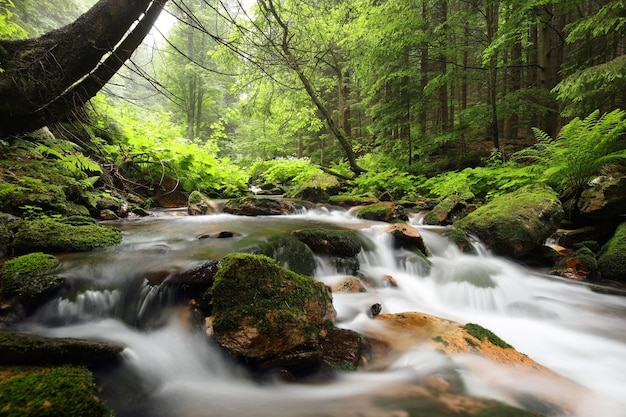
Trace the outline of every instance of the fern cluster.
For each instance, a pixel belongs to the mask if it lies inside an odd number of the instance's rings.
[[[602,168],[610,164],[626,161],[626,142],[623,137],[626,132],[626,112],[617,110],[601,115],[597,109],[584,119],[576,118],[563,127],[557,137],[553,138],[539,129],[534,129],[537,140],[537,145],[518,152],[513,156],[516,161],[533,163],[530,169],[544,179],[564,197],[575,196],[583,190],[590,180],[601,172]]]

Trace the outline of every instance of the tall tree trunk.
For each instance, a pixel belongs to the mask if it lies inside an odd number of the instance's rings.
[[[0,135],[34,130],[59,120],[72,110],[81,106],[98,92],[132,54],[152,27],[167,0],[102,0],[71,24],[37,38],[13,41],[0,41],[0,60],[3,64],[4,72],[0,73]]]
[[[348,140],[345,135],[335,122],[329,109],[322,103],[321,99],[313,87],[312,83],[306,75],[298,60],[293,54],[289,44],[290,34],[289,26],[283,21],[272,0],[257,0],[257,2],[268,16],[272,17],[280,27],[282,39],[280,45],[272,45],[281,50],[286,63],[295,73],[302,84],[305,90],[319,111],[326,122],[329,129],[341,146],[348,161],[351,171],[357,175],[365,171],[357,164],[354,152]]]
[[[490,109],[490,121],[488,127],[488,134],[490,134],[493,142],[494,149],[500,150],[499,127],[497,109],[497,86],[498,76],[497,53],[494,51],[489,60],[488,104]],[[497,0],[487,2],[485,18],[487,27],[487,36],[489,44],[493,41],[498,28],[499,4]]]

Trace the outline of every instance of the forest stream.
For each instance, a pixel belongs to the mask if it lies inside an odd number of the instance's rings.
[[[594,291],[586,285],[566,281],[494,256],[477,243],[478,255],[463,254],[440,234],[442,228],[420,226],[416,217],[409,220],[423,235],[433,266],[425,271],[412,252],[393,248],[387,234],[378,233],[385,224],[358,219],[346,211],[319,208],[292,215],[251,217],[228,215],[186,216],[175,210],[155,212],[151,217],[105,222],[123,231],[122,244],[93,252],[63,255],[61,273],[74,291],[48,303],[25,324],[25,330],[45,335],[107,340],[125,345],[123,366],[97,375],[102,390],[101,395],[119,416],[163,417],[168,416],[263,416],[270,417],[338,415],[344,416],[375,415],[375,405],[362,400],[378,390],[406,384],[434,371],[457,369],[472,396],[491,398],[511,403],[509,392],[549,392],[574,404],[576,417],[620,417],[626,414],[626,297]],[[393,275],[398,287],[381,287],[354,294],[333,294],[333,302],[338,314],[336,326],[361,332],[372,331],[368,308],[375,303],[381,303],[383,313],[423,312],[461,323],[478,323],[542,365],[587,388],[591,395],[579,399],[556,381],[521,378],[469,355],[449,356],[417,346],[394,362],[386,371],[347,371],[332,381],[319,384],[260,383],[249,378],[243,370],[225,358],[218,348],[207,343],[204,335],[191,331],[179,317],[176,298],[162,288],[148,286],[145,276],[158,271],[184,271],[204,261],[219,258],[280,233],[311,226],[352,228],[372,244],[359,254],[360,268],[369,276],[383,280],[384,275]],[[315,278],[328,284],[338,277],[319,258]],[[225,239],[199,239],[225,230],[235,235]]]

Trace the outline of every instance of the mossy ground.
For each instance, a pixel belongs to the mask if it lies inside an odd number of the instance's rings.
[[[101,401],[94,394],[96,388],[90,371],[84,367],[66,366],[59,367],[0,367],[0,415],[4,417],[39,417],[54,416],[77,417],[90,417],[113,416],[112,411]]]

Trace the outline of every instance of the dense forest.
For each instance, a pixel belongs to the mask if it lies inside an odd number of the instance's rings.
[[[118,173],[133,164],[146,176],[158,180],[166,173],[177,178],[185,191],[199,190],[215,197],[238,195],[252,185],[303,182],[326,171],[350,183],[354,194],[410,199],[419,196],[441,197],[462,192],[483,200],[533,182],[546,181],[564,196],[576,194],[589,179],[623,157],[624,97],[626,9],[622,1],[410,0],[313,0],[309,1],[275,0],[188,0],[167,2],[155,27],[110,81],[85,106],[77,105],[47,125],[66,145],[44,143],[42,150],[87,173],[113,163]],[[0,64],[0,86],[15,79],[16,68],[6,66],[7,52],[17,39],[34,38],[70,23],[96,2],[84,0],[45,2],[0,0],[0,35],[5,59]],[[12,126],[1,142],[11,146],[25,133]],[[3,106],[15,106],[6,93]],[[10,110],[4,112],[8,126]]]

